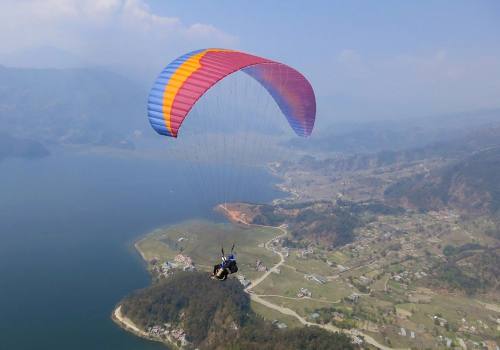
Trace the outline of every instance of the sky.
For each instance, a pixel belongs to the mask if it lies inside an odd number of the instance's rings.
[[[0,0],[0,64],[39,67],[66,67],[74,65],[88,65],[105,67],[147,84],[172,60],[190,50],[208,47],[218,47],[238,49],[287,63],[300,71],[311,81],[318,99],[318,116],[326,119],[351,120],[404,118],[500,108],[500,1],[424,1],[257,1],[215,0],[211,1],[125,0]]]

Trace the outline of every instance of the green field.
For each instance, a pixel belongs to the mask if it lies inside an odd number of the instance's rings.
[[[307,288],[312,294],[312,298],[321,300],[327,302],[336,302],[340,299],[352,293],[352,290],[345,285],[342,281],[330,281],[325,284],[319,284],[315,282],[306,280],[303,272],[298,272],[291,268],[287,266],[281,266],[281,274],[272,274],[258,286],[254,289],[255,293],[262,295],[279,295],[289,297],[295,297],[300,288]],[[300,301],[300,303],[307,303],[307,301]]]
[[[250,227],[225,223],[214,223],[207,221],[188,221],[168,228],[155,230],[137,243],[138,248],[148,261],[154,257],[161,262],[171,260],[179,253],[190,256],[197,267],[208,271],[216,263],[220,261],[221,244],[224,245],[226,253],[230,250],[232,244],[235,243],[235,249],[238,260],[239,272],[252,279],[260,274],[255,271],[255,263],[258,258],[269,267],[279,261],[276,255],[261,246],[265,243],[282,232],[277,229],[262,227]]]
[[[290,328],[304,327],[295,317],[286,315],[255,302],[252,301],[251,304],[252,309],[266,320],[271,321],[277,320],[286,324]]]

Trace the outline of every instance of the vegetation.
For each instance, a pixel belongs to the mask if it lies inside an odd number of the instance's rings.
[[[489,287],[494,288],[498,288],[499,283],[500,265],[500,256],[497,252],[498,248],[488,248],[476,243],[468,243],[458,246],[446,245],[443,250],[443,254],[447,257],[447,262],[437,267],[437,276],[438,280],[444,282],[449,288],[461,290],[470,296]]]
[[[163,229],[158,229],[137,243],[138,248],[144,256],[145,260],[149,262],[154,259],[161,263],[165,261],[173,261],[176,255],[181,253],[190,257],[197,267],[209,270],[220,258],[220,243],[213,244],[216,236],[218,242],[223,242],[226,249],[230,249],[232,242],[236,243],[236,249],[240,272],[250,279],[254,278],[259,274],[255,269],[255,263],[258,258],[268,267],[278,261],[276,256],[268,250],[258,247],[283,232],[277,229],[268,227],[249,227],[241,225],[214,223],[206,221],[193,220]],[[153,265],[148,264],[148,269],[153,269]]]
[[[403,179],[388,187],[385,191],[385,198],[394,203],[404,203],[408,202],[410,206],[424,211],[441,209],[445,207],[456,208],[469,215],[474,214],[496,214],[500,209],[500,185],[498,181],[500,174],[500,148],[496,147],[478,152],[461,160],[445,166],[435,171],[431,175],[419,174]]]
[[[184,329],[192,345],[201,349],[329,349],[354,349],[348,336],[337,334],[332,334],[317,328],[304,328],[289,330],[279,330],[255,314],[250,307],[250,298],[243,290],[241,285],[234,279],[230,279],[223,283],[218,282],[208,279],[206,273],[178,272],[172,277],[148,288],[137,291],[124,299],[122,303],[122,310],[126,316],[142,327],[172,323]]]
[[[319,315],[315,321],[320,324],[325,324],[332,323],[338,327],[344,329],[348,329],[355,328],[356,322],[351,318],[355,315],[348,309],[342,308],[328,307],[324,308],[320,308],[313,311]]]
[[[286,216],[282,214],[277,213],[272,205],[268,205],[264,204],[259,206],[260,212],[254,219],[253,222],[254,224],[263,225],[273,226],[277,226],[281,224],[286,220]]]
[[[354,230],[370,221],[374,215],[397,215],[403,213],[404,209],[397,207],[391,207],[377,201],[367,202],[355,202],[344,200],[338,200],[334,202],[321,200],[317,201],[294,203],[286,203],[275,206],[269,205],[258,205],[259,214],[255,216],[252,223],[256,224],[276,226],[285,223],[289,224],[292,239],[286,239],[285,246],[293,248],[305,247],[312,242],[319,242],[327,245],[331,248],[341,246],[352,242],[354,238]]]
[[[452,256],[470,250],[485,249],[480,244],[474,243],[468,243],[457,247],[450,245],[446,245],[444,249],[443,250],[443,254],[446,256]]]
[[[450,287],[464,290],[468,295],[473,295],[482,285],[480,280],[474,277],[469,276],[462,271],[454,262],[443,265],[438,272],[438,278],[442,281],[448,284]]]

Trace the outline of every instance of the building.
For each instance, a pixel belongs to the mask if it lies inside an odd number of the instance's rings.
[[[304,258],[308,255],[315,253],[312,247],[309,247],[305,249],[299,249],[299,251],[297,253],[297,257]]]
[[[355,293],[351,294],[351,295],[347,297],[348,301],[349,301],[353,303],[357,303],[359,300],[359,295]]]
[[[164,273],[165,272],[170,271],[170,270],[178,267],[178,265],[174,263],[167,261],[161,265],[161,267]]]
[[[285,323],[281,322],[277,323],[276,326],[280,329],[286,329],[287,327],[287,325]]]
[[[194,272],[196,271],[196,267],[192,264],[190,265],[184,265],[183,270],[183,271]]]
[[[262,261],[258,259],[256,262],[256,270],[260,272],[264,272],[268,271],[268,269],[266,265],[264,265]]]
[[[246,279],[245,279],[244,275],[239,274],[237,277],[239,281],[243,286],[245,288],[247,288],[251,283],[251,281],[250,281]]]
[[[188,256],[186,256],[182,254],[179,254],[175,256],[174,261],[180,264],[187,265],[193,265],[192,259]]]
[[[312,313],[309,316],[310,319],[315,320],[319,318],[320,316],[320,314],[316,312]]]
[[[446,346],[447,348],[451,348],[452,342],[453,341],[449,338],[445,338],[446,342]]]
[[[308,275],[304,275],[304,279],[305,277],[307,280],[315,282],[319,284],[325,284],[327,281],[328,280],[324,277],[320,275],[314,274],[310,274]]]
[[[371,279],[367,277],[362,275],[362,276],[359,277],[359,280],[361,284],[366,285],[372,282],[372,280]]]
[[[357,336],[353,336],[352,341],[353,344],[357,345],[361,345],[363,344],[363,340],[361,338]]]
[[[349,269],[344,266],[339,264],[338,263],[337,267],[339,271],[339,272],[343,272]]]
[[[433,317],[435,324],[437,324],[441,326],[442,327],[446,326],[448,323],[449,322],[445,319],[441,317],[439,317],[436,315],[433,316]]]
[[[300,288],[297,294],[298,299],[299,298],[308,297],[310,298],[312,295],[312,294],[308,289],[304,288]]]
[[[287,327],[287,325],[286,324],[275,319],[275,320],[272,321],[272,324],[278,328],[281,329],[286,329]]]

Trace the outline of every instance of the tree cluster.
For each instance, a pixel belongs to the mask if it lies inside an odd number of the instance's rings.
[[[334,334],[315,327],[286,330],[280,330],[254,313],[250,306],[250,298],[243,290],[242,286],[234,279],[229,279],[224,282],[210,280],[203,272],[177,272],[170,278],[147,288],[135,292],[122,301],[122,310],[125,315],[143,328],[150,326],[170,323],[185,330],[189,341],[193,344],[193,348],[206,349],[260,349],[355,349],[351,342],[349,337],[341,334]]]

